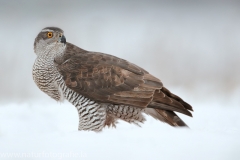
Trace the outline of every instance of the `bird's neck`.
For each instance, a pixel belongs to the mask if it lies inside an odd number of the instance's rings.
[[[58,45],[50,45],[43,49],[39,49],[36,53],[38,53],[37,56],[38,54],[38,58],[43,59],[47,61],[53,61],[54,58],[58,56],[63,56],[63,55],[65,51],[66,45],[60,44],[56,44]]]

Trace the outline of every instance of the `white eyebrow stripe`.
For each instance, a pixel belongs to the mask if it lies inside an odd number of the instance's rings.
[[[48,29],[44,29],[40,32],[53,32],[53,30]]]

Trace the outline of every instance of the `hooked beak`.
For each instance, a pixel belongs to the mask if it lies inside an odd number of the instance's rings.
[[[64,35],[62,35],[60,41],[62,43],[66,44],[66,39]]]

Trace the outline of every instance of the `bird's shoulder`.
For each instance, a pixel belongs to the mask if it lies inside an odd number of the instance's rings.
[[[67,45],[63,55],[60,57],[55,57],[54,61],[58,68],[61,69],[71,71],[69,70],[74,71],[72,67],[76,69],[85,68],[90,71],[94,68],[100,68],[105,67],[110,68],[108,67],[114,68],[118,67],[119,68],[132,72],[138,75],[141,75],[148,74],[148,72],[142,68],[121,58],[108,54],[104,53],[88,51],[78,47],[70,43],[67,43]]]

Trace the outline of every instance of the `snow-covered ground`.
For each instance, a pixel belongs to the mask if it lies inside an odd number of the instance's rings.
[[[207,105],[205,104],[194,105],[194,117],[192,118],[181,116],[191,129],[181,128],[173,128],[150,117],[147,117],[147,122],[140,127],[120,121],[116,129],[105,129],[99,133],[81,131],[77,131],[78,121],[78,116],[74,107],[67,102],[60,104],[53,101],[49,102],[33,102],[26,104],[10,104],[0,106],[0,159],[94,159],[159,159],[165,160],[178,159],[221,160],[221,159],[236,160],[240,160],[240,122],[239,118],[240,108],[236,106],[227,107],[212,103]]]

